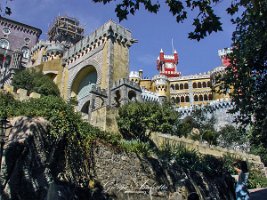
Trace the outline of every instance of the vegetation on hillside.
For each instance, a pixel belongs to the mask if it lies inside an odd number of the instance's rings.
[[[23,70],[19,71],[14,75],[12,83],[15,89],[23,89],[28,90],[29,93],[34,92],[36,92],[42,95],[49,96],[47,95],[59,96],[59,90],[57,86],[48,76],[44,75],[40,72],[37,72],[33,70],[27,69],[28,70]]]
[[[117,121],[120,131],[125,138],[130,139],[134,138],[135,139],[139,139],[143,141],[147,141],[148,139],[146,133],[148,131],[157,131],[165,133],[171,133],[169,134],[175,133],[176,129],[175,125],[179,122],[179,113],[175,111],[168,103],[161,105],[158,103],[150,103],[152,102],[145,103],[135,102],[122,106],[119,110],[119,116]]]

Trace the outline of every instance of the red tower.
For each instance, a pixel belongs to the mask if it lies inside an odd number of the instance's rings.
[[[173,51],[173,55],[165,55],[162,49],[161,49],[159,57],[157,59],[157,70],[161,73],[159,74],[166,75],[168,77],[178,77],[182,74],[179,72],[177,72],[176,67],[178,63],[178,54],[175,49],[174,53]]]
[[[231,64],[230,59],[227,55],[231,53],[232,53],[232,49],[230,48],[226,48],[218,50],[218,54],[221,59],[221,61],[223,66],[227,67]]]

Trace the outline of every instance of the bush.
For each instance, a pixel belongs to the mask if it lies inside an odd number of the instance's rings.
[[[27,70],[18,71],[14,76],[12,83],[12,84],[16,90],[20,88],[28,90],[28,92],[36,92],[43,95],[48,96],[48,95],[59,96],[60,93],[58,88],[56,84],[47,76],[44,75],[40,72],[35,72],[37,71],[27,69]]]
[[[179,115],[178,112],[174,111],[172,107],[168,104],[161,105],[157,103],[144,103],[136,102],[134,103],[130,103],[121,107],[119,110],[119,116],[117,121],[120,131],[126,139],[139,139],[142,141],[147,141],[148,137],[145,134],[147,130],[163,132],[164,133],[169,133],[171,134],[175,132],[175,125],[179,119]]]

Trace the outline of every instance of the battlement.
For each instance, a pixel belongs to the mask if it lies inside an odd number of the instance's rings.
[[[169,78],[170,81],[174,81],[185,80],[192,80],[197,79],[210,78],[210,76],[211,72],[209,71],[207,72],[201,73],[193,75],[182,76],[178,77],[173,77]]]
[[[112,89],[113,88],[114,89],[119,87],[123,85],[126,85],[130,87],[133,87],[140,90],[141,92],[141,89],[139,85],[139,84],[136,83],[129,80],[130,79],[122,78],[124,79],[119,79],[119,80],[114,82],[113,85]]]
[[[41,96],[41,94],[34,92],[33,92],[29,94],[28,95],[28,91],[24,89],[21,89],[15,90],[13,86],[9,85],[4,85],[4,88],[2,89],[0,89],[0,91],[11,93],[14,97],[16,99],[21,101],[30,99],[31,98],[40,98]]]
[[[167,81],[168,81],[168,79],[166,75],[165,75],[159,74],[161,75],[155,75],[152,79],[153,81],[161,79]]]
[[[131,71],[129,74],[129,78],[142,78],[139,76],[139,72],[137,71]]]
[[[232,48],[226,48],[218,50],[218,55],[221,57],[225,56],[231,53],[232,53]]]
[[[95,85],[92,85],[92,87],[90,93],[92,93],[100,96],[107,97],[107,91],[106,90],[99,87]]]
[[[142,87],[142,92],[141,96],[143,100],[144,101],[155,102],[159,102],[159,96],[155,93],[147,90],[143,88]]]
[[[215,68],[211,71],[211,76],[216,76],[218,74],[224,73],[225,71],[225,67],[223,66],[219,66]]]
[[[49,41],[44,41],[40,40],[38,43],[33,46],[31,50],[31,54],[33,54],[37,51],[41,50],[41,48],[46,47],[50,44],[52,43]]]
[[[217,99],[219,100],[211,101],[205,106],[205,107],[201,105],[195,105],[188,107],[187,106],[183,107],[176,108],[176,111],[180,112],[183,115],[189,115],[193,113],[196,109],[201,109],[205,112],[207,112],[211,113],[217,111],[215,110],[225,109],[229,109],[233,108],[234,104],[230,99]]]
[[[81,40],[71,47],[70,47],[68,51],[66,51],[63,57],[65,63],[67,63],[74,60],[78,57],[80,57],[80,53],[82,55],[91,51],[104,43],[108,38],[112,38],[127,46],[130,46],[137,41],[131,37],[131,32],[120,25],[110,20],[102,26],[89,35],[89,36],[85,37]]]

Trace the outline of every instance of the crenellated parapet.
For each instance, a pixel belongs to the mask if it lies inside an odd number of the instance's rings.
[[[143,101],[148,102],[160,102],[160,99],[158,95],[156,94],[158,93],[152,92],[150,91],[143,88],[142,87],[142,92],[141,96],[143,100]]]
[[[95,85],[92,85],[90,93],[92,93],[98,96],[105,97],[106,99],[107,95],[107,91],[106,90],[99,87]]]
[[[67,64],[74,62],[75,60],[79,58],[100,46],[104,44],[108,39],[112,39],[114,42],[118,42],[122,44],[123,45],[130,47],[130,46],[137,41],[131,37],[131,32],[120,25],[110,20],[102,26],[89,35],[90,36],[85,37],[81,40],[71,47],[70,46],[69,50],[64,53],[63,60],[64,63]]]
[[[65,49],[64,45],[58,42],[52,42],[47,46],[46,50],[46,54],[47,56],[51,56],[56,55],[63,56],[63,54],[65,50]]]
[[[123,85],[127,86],[128,87],[137,89],[141,91],[141,89],[139,85],[140,84],[138,84],[134,82],[129,80],[130,79],[124,78],[123,79],[119,79],[119,80],[114,82],[113,85],[112,89],[115,89],[121,87]]]
[[[171,81],[175,81],[190,80],[201,79],[210,78],[210,74],[211,72],[209,71],[207,72],[202,73],[191,75],[189,75],[177,77],[172,77],[168,79]]]
[[[182,114],[183,115],[188,116],[186,115],[191,115],[195,110],[200,109],[206,113],[212,113],[218,110],[228,110],[232,108],[233,108],[234,104],[230,99],[221,99],[219,100],[211,101],[205,106],[199,105],[195,105],[176,108],[176,110]]]

